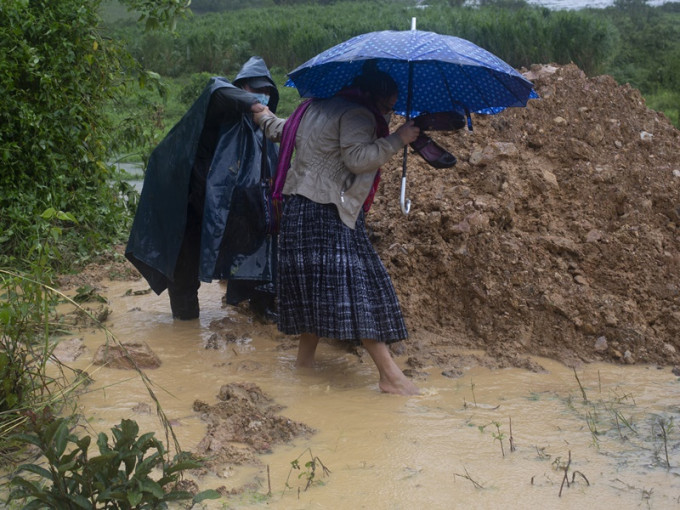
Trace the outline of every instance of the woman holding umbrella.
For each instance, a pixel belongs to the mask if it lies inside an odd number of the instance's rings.
[[[269,138],[282,141],[276,182],[284,183],[282,193],[286,197],[280,226],[278,252],[278,290],[279,310],[278,327],[283,333],[301,335],[296,362],[298,367],[312,367],[320,336],[364,345],[378,369],[380,389],[385,392],[406,395],[418,394],[418,389],[403,373],[391,357],[387,344],[405,339],[408,335],[396,294],[388,274],[369,240],[363,217],[370,207],[380,176],[379,167],[419,135],[419,129],[409,120],[390,135],[388,124],[389,115],[397,99],[397,85],[387,73],[368,67],[351,85],[331,98],[310,100],[303,103],[288,120],[279,119],[266,109],[253,117]],[[293,149],[296,157],[291,162]]]

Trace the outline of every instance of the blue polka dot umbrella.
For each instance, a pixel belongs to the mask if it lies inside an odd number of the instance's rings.
[[[321,53],[289,73],[286,85],[296,87],[301,97],[328,98],[351,83],[360,73],[366,60],[376,61],[377,68],[390,74],[399,86],[399,98],[394,111],[410,118],[422,113],[432,113],[456,110],[468,113],[496,113],[508,107],[525,107],[528,99],[538,97],[534,91],[532,83],[509,65],[488,51],[464,39],[420,30],[403,31],[377,31],[356,36]]]
[[[509,107],[525,107],[529,99],[538,97],[531,82],[509,65],[488,51],[464,39],[432,32],[415,30],[415,18],[411,31],[376,31],[356,36],[321,53],[289,73],[286,85],[297,88],[301,97],[328,98],[348,86],[360,75],[366,62],[371,60],[379,70],[386,72],[398,83],[399,96],[394,111],[409,118],[425,113],[457,111],[467,113],[470,128],[470,113],[495,114]],[[404,150],[401,192],[401,210],[408,215],[411,201],[405,198],[407,146]]]

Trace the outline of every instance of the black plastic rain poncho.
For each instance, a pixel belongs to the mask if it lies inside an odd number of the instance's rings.
[[[202,210],[201,235],[198,273],[200,281],[209,282],[213,279],[228,279],[270,282],[274,280],[276,238],[266,234],[259,201],[261,183],[276,166],[278,147],[264,137],[248,112],[256,97],[238,89],[247,102],[239,106],[246,114],[236,115],[219,126],[213,155],[207,174]],[[232,84],[225,78],[213,77],[200,96],[183,117],[152,152],[147,168],[139,204],[132,227],[125,255],[146,279],[153,290],[159,294],[172,282],[186,228],[190,186],[196,186],[191,178],[211,96],[222,88],[235,88],[251,77],[266,77],[273,87],[269,107],[274,112],[278,102],[278,93],[264,60],[254,56],[244,66]],[[263,159],[263,143],[267,147]]]

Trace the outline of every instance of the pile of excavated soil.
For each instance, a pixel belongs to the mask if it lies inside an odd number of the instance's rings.
[[[493,116],[473,116],[473,130],[430,134],[459,159],[454,169],[432,169],[416,153],[409,153],[406,196],[412,200],[411,214],[404,216],[399,207],[402,158],[395,158],[384,171],[380,195],[366,220],[374,232],[374,244],[393,279],[412,336],[404,345],[414,367],[431,364],[439,349],[454,346],[484,349],[491,358],[521,365],[528,354],[546,356],[569,364],[599,360],[632,363],[676,364],[680,357],[680,133],[663,114],[648,109],[639,91],[605,76],[589,78],[575,66],[543,66],[525,72],[542,99],[531,100],[526,108],[512,108]]]

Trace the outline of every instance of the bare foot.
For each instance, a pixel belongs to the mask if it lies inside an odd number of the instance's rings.
[[[295,365],[296,368],[314,368],[315,364],[313,359],[311,360],[303,360],[297,359]]]
[[[379,384],[380,390],[386,393],[408,396],[421,394],[419,388],[409,379],[402,373],[399,373],[400,377],[388,378],[380,379]]]
[[[415,395],[419,394],[419,390],[403,373],[392,358],[387,346],[387,344],[370,339],[365,339],[361,341],[376,365],[380,374],[379,379],[379,387],[383,392],[401,395]]]
[[[315,354],[319,339],[318,336],[307,333],[303,333],[300,338],[296,363],[296,367],[303,368],[312,368],[314,365]]]

